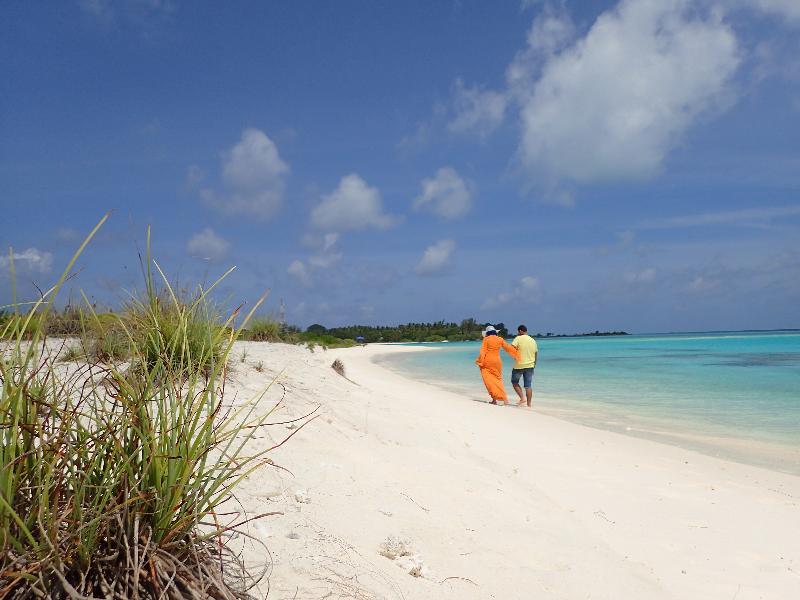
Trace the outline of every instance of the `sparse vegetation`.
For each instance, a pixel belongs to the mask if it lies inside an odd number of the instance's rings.
[[[118,338],[102,351],[108,364],[90,361],[76,369],[60,363],[46,338],[46,320],[60,289],[78,257],[104,221],[104,217],[77,252],[56,285],[29,310],[4,319],[0,332],[6,341],[0,366],[0,557],[0,596],[12,598],[189,598],[242,599],[253,580],[225,545],[217,507],[229,496],[241,478],[264,463],[265,450],[248,456],[244,447],[270,415],[254,416],[255,401],[231,412],[223,403],[226,362],[236,336],[231,327],[234,316],[224,320],[208,307],[207,290],[200,290],[189,303],[180,301],[165,280],[157,287],[148,266],[154,263],[147,254],[146,293],[116,318],[115,334],[125,338],[126,364],[118,361]],[[100,320],[88,306],[89,320]]]
[[[282,331],[281,324],[274,320],[262,317],[253,319],[244,333],[243,338],[254,341],[266,341],[273,342],[288,341]]]
[[[338,358],[332,362],[331,367],[335,372],[344,377],[346,377],[345,367],[343,362]]]
[[[314,331],[300,332],[298,328],[290,325],[284,325],[269,317],[257,317],[241,332],[240,339],[293,344],[305,344],[313,351],[315,346],[320,346],[324,348],[335,348],[350,347],[356,344],[355,339],[344,339],[322,332]]]

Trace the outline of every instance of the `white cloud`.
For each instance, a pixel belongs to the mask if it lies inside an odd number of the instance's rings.
[[[766,226],[776,219],[784,217],[800,216],[800,206],[783,206],[781,207],[761,207],[727,211],[704,213],[643,221],[636,226],[637,229],[670,229],[720,225],[732,225],[737,226],[760,227]]]
[[[484,302],[481,308],[486,309],[496,308],[513,303],[523,305],[529,304],[538,301],[541,295],[540,288],[540,282],[535,276],[528,275],[521,278],[509,291],[501,292],[496,295],[489,298]]]
[[[316,268],[328,268],[339,262],[342,258],[343,254],[340,252],[332,252],[332,253],[312,255],[308,260],[310,265]]]
[[[655,281],[656,277],[656,268],[649,267],[636,271],[629,271],[624,274],[625,281],[632,283],[651,283]]]
[[[461,79],[457,79],[454,84],[453,101],[455,116],[448,124],[448,130],[454,133],[473,133],[481,136],[485,136],[492,132],[503,122],[507,104],[506,96],[502,93],[476,87],[470,88],[466,87]]]
[[[110,0],[79,0],[78,5],[84,12],[105,23],[109,23],[113,22],[113,14]]]
[[[433,178],[426,178],[421,182],[422,192],[415,200],[413,205],[416,210],[426,210],[446,219],[454,219],[463,215],[469,210],[474,194],[474,185],[469,182],[464,181],[454,169],[449,167],[443,167],[438,170]]]
[[[428,276],[439,275],[445,272],[450,265],[451,257],[456,245],[453,240],[447,239],[438,242],[428,247],[425,251],[421,259],[415,268],[416,273],[422,276]]]
[[[176,11],[177,5],[176,0],[78,0],[78,4],[83,12],[104,28],[112,28],[124,24],[129,24],[137,27],[146,38],[150,38],[160,25],[170,19]]]
[[[519,152],[520,162],[531,177],[543,176],[554,184],[564,180],[582,183],[606,180],[642,179],[658,173],[668,152],[679,142],[688,128],[703,114],[723,107],[730,98],[730,81],[740,62],[736,36],[715,11],[703,15],[689,0],[622,0],[615,8],[600,15],[585,37],[559,52],[555,52],[570,33],[566,24],[539,27],[542,31],[530,43],[529,51],[537,53],[544,62],[540,76],[529,90],[523,85],[525,60],[509,68],[509,83],[519,89],[523,132]]]
[[[49,273],[52,267],[53,257],[52,253],[43,251],[32,247],[18,253],[13,251],[13,261],[15,270],[22,271],[38,272],[44,274]],[[0,256],[0,269],[4,270],[10,270],[11,260],[7,252]]]
[[[528,49],[533,52],[546,55],[551,55],[557,52],[567,45],[574,37],[576,32],[574,23],[566,12],[558,12],[548,7],[543,12],[532,24],[527,37]]]
[[[524,101],[526,97],[532,94],[543,63],[574,40],[576,33],[574,24],[566,11],[556,11],[547,5],[540,15],[535,18],[527,35],[527,44],[525,49],[517,54],[507,69],[506,77],[510,95],[516,99]]]
[[[226,240],[219,236],[210,228],[207,228],[202,231],[192,236],[187,244],[187,250],[190,255],[200,258],[214,261],[219,260],[225,257],[229,251],[230,245]]]
[[[322,197],[322,202],[311,211],[311,223],[314,228],[331,232],[340,232],[350,230],[359,230],[371,227],[379,229],[385,229],[391,227],[399,222],[399,218],[391,215],[383,214],[381,195],[377,188],[371,187],[357,174],[351,174],[342,178],[336,190],[329,194]]]
[[[707,278],[701,275],[697,275],[687,284],[687,291],[695,293],[704,293],[716,289],[720,284],[719,280]]]
[[[295,260],[288,266],[287,272],[294,278],[304,286],[309,287],[312,285],[311,276],[305,264],[299,260]]]
[[[309,257],[308,261],[311,266],[317,268],[328,268],[339,262],[343,256],[341,252],[336,250],[336,244],[339,238],[339,233],[328,233],[323,236],[322,244],[317,253]]]
[[[800,2],[797,0],[739,0],[739,4],[767,13],[786,18],[787,20],[800,23]]]
[[[243,133],[240,141],[231,149],[223,154],[222,177],[226,188],[222,192],[209,189],[200,190],[201,197],[207,205],[222,212],[234,215],[243,215],[265,220],[273,216],[281,206],[285,187],[285,177],[289,170],[288,165],[280,158],[277,147],[269,137],[258,129],[247,129]],[[196,177],[197,173],[191,166],[187,177]]]

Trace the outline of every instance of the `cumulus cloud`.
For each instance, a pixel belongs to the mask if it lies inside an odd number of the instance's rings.
[[[539,76],[543,62],[551,58],[575,39],[576,29],[568,13],[563,10],[557,11],[548,5],[534,20],[527,35],[527,44],[525,49],[518,53],[505,72],[508,86],[508,92],[512,98],[523,101],[533,93],[537,77]]]
[[[447,126],[449,131],[455,133],[473,133],[483,137],[495,130],[504,120],[507,103],[507,99],[504,93],[482,89],[478,87],[466,87],[462,79],[456,79],[453,90],[453,105],[455,114]]]
[[[450,239],[444,239],[428,247],[425,251],[421,259],[415,268],[416,273],[422,276],[431,276],[443,274],[449,268],[451,261],[451,257],[456,245],[454,241]]]
[[[224,213],[235,215],[243,215],[265,220],[273,216],[281,206],[285,187],[285,177],[290,167],[280,158],[276,144],[264,133],[257,129],[245,129],[239,142],[223,155],[222,168],[223,191],[205,188],[200,191],[201,198],[209,206]],[[198,174],[191,166],[187,176],[187,181],[196,180]]]
[[[322,202],[311,211],[311,223],[314,228],[330,232],[341,232],[351,230],[360,230],[368,228],[386,229],[391,227],[399,222],[399,218],[383,212],[381,195],[378,189],[370,186],[357,174],[351,174],[342,178],[336,190],[329,194],[322,197]]]
[[[474,194],[474,185],[462,179],[452,167],[443,167],[438,170],[433,178],[426,178],[421,182],[422,192],[415,200],[413,205],[416,210],[426,210],[446,219],[454,219],[464,215],[470,208]]]
[[[304,286],[309,287],[312,285],[311,276],[307,267],[301,260],[295,260],[288,266],[287,273]]]
[[[540,282],[535,276],[528,275],[523,277],[517,282],[512,287],[509,291],[502,292],[487,299],[482,305],[481,309],[489,309],[501,307],[510,304],[529,304],[538,301],[541,295],[540,288]]]
[[[210,228],[207,228],[202,231],[195,234],[191,237],[187,244],[187,252],[191,255],[200,258],[213,261],[219,260],[225,257],[229,251],[230,245],[226,240],[219,236]]]
[[[509,68],[509,85],[516,87],[521,108],[522,137],[518,152],[522,167],[532,177],[543,176],[553,182],[569,181],[580,183],[647,178],[659,172],[666,154],[679,142],[686,131],[701,115],[724,107],[731,97],[731,79],[741,60],[735,34],[715,10],[705,14],[687,0],[622,0],[615,8],[601,14],[585,36],[562,49],[572,32],[567,22],[554,16],[554,23],[534,23],[525,59],[536,53],[542,62],[541,75],[526,87],[525,69],[531,66],[522,58]]]
[[[52,253],[38,250],[37,248],[32,247],[20,252],[13,252],[13,261],[15,270],[22,271],[37,272],[43,274],[49,273],[52,267],[53,257]],[[10,270],[11,260],[7,252],[0,257],[0,270],[6,271]]]

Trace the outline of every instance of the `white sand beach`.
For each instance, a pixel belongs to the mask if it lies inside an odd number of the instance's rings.
[[[234,352],[235,371],[228,389],[243,400],[278,378],[260,404],[265,410],[285,393],[283,404],[271,420],[286,421],[319,409],[317,418],[269,456],[288,472],[268,466],[245,479],[237,497],[250,516],[271,511],[283,512],[248,525],[251,534],[267,544],[273,563],[269,580],[262,582],[260,593],[276,600],[338,598],[441,599],[618,599],[788,600],[800,598],[800,477],[717,459],[677,447],[574,424],[524,409],[491,406],[399,375],[371,362],[378,353],[426,350],[385,345],[312,352],[299,346],[240,342]],[[380,554],[381,545],[391,536],[407,541],[412,555],[393,560]],[[262,447],[297,431],[292,424],[275,426],[252,445]],[[265,554],[256,544],[246,543],[247,560],[256,564]],[[335,357],[343,361],[349,381],[329,368]],[[422,577],[407,573],[417,567]],[[475,386],[482,386],[476,370]]]

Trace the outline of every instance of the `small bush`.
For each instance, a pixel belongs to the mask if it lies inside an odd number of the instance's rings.
[[[256,318],[249,324],[245,335],[246,339],[254,341],[262,341],[275,342],[282,341],[282,329],[280,323],[274,320],[267,318]]]
[[[60,311],[54,311],[49,314],[47,321],[47,335],[79,336],[83,334],[85,330],[85,317],[83,309],[69,305]]]

